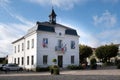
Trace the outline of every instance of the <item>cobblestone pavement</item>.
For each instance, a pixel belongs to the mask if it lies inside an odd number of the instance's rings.
[[[33,72],[28,72],[30,73],[26,72],[28,73],[21,72],[17,72],[19,73],[15,72],[12,73],[12,72],[6,74],[4,73],[0,73],[0,80],[120,80],[120,70],[116,69],[112,70],[80,70],[66,71],[62,71],[61,70],[60,75],[50,75],[50,73],[48,72],[39,72],[41,73]]]

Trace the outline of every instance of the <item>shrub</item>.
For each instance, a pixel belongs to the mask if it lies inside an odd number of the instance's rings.
[[[117,65],[117,69],[120,69],[120,63],[118,64]]]
[[[97,62],[95,58],[92,58],[90,61],[91,66],[90,64],[91,69],[96,69],[97,67],[96,61]]]
[[[36,70],[38,72],[42,72],[49,71],[49,67],[37,67]]]
[[[59,75],[59,71],[60,73],[59,68],[57,65],[52,65],[54,66],[50,66],[50,70],[51,74],[58,75]]]
[[[67,68],[73,70],[79,70],[84,68],[80,65],[81,66],[73,65],[68,65]]]
[[[114,63],[112,62],[106,62],[105,61],[104,66],[114,66]]]
[[[53,74],[55,75],[59,75],[59,68],[53,68]]]

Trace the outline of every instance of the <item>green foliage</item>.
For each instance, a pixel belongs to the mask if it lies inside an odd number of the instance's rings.
[[[120,63],[118,64],[117,65],[117,69],[120,69]]]
[[[95,56],[96,54],[97,58],[102,59],[103,63],[104,62],[110,61],[110,58],[113,57],[117,56],[118,50],[118,46],[111,44],[112,45],[107,45],[98,47],[95,52]]]
[[[97,62],[95,58],[92,58],[90,61],[91,66],[90,64],[91,69],[96,69],[97,67],[96,61]]]
[[[60,71],[58,66],[56,65],[54,65],[50,67],[50,71],[52,73],[50,74],[59,75]]]
[[[114,63],[112,62],[106,62],[102,65],[107,66],[114,66]]]
[[[93,52],[91,47],[83,45],[80,45],[79,48],[80,59],[81,63],[85,61],[84,60],[88,57],[91,56]]]
[[[36,70],[38,72],[42,72],[49,71],[49,67],[37,67]]]
[[[53,74],[55,75],[59,75],[59,68],[53,68]]]
[[[67,68],[71,70],[79,70],[84,68],[80,65],[79,66],[75,65],[68,65]]]
[[[56,63],[57,61],[57,59],[53,59],[52,62]]]

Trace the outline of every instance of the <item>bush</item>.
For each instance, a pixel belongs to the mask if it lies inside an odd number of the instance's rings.
[[[59,71],[60,73],[59,68],[57,65],[52,65],[54,66],[50,66],[50,70],[51,74],[58,75],[59,75]]]
[[[73,70],[79,70],[84,68],[82,66],[72,65],[68,65],[67,68]]]
[[[37,67],[36,70],[38,72],[42,72],[49,71],[49,67]]]
[[[53,74],[55,75],[59,75],[59,68],[53,68]]]
[[[106,62],[105,61],[104,66],[114,66],[114,63],[112,62]]]
[[[120,63],[118,64],[117,65],[117,69],[120,69]]]
[[[97,62],[95,58],[92,58],[90,61],[91,66],[90,64],[91,69],[97,69],[97,65],[96,62]]]

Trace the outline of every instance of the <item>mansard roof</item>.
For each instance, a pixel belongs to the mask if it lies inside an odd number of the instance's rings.
[[[36,26],[35,26],[30,29],[29,29],[27,34],[29,34],[36,31],[40,31],[51,32],[55,33],[55,27],[59,27],[57,26],[62,27],[66,29],[65,31],[65,34],[68,35],[78,36],[77,31],[76,30],[63,25],[56,23],[57,24],[52,24],[49,22],[36,22]],[[25,36],[22,37],[17,40],[11,43],[13,44],[25,38]]]
[[[51,32],[55,32],[55,27],[59,27],[57,26],[61,27],[66,28],[65,33],[65,34],[70,35],[78,36],[78,35],[76,30],[63,25],[56,23],[57,24],[52,24],[48,22],[37,22],[37,24],[36,22],[37,26],[32,28],[28,30],[28,33],[30,33],[34,31],[44,31]]]

